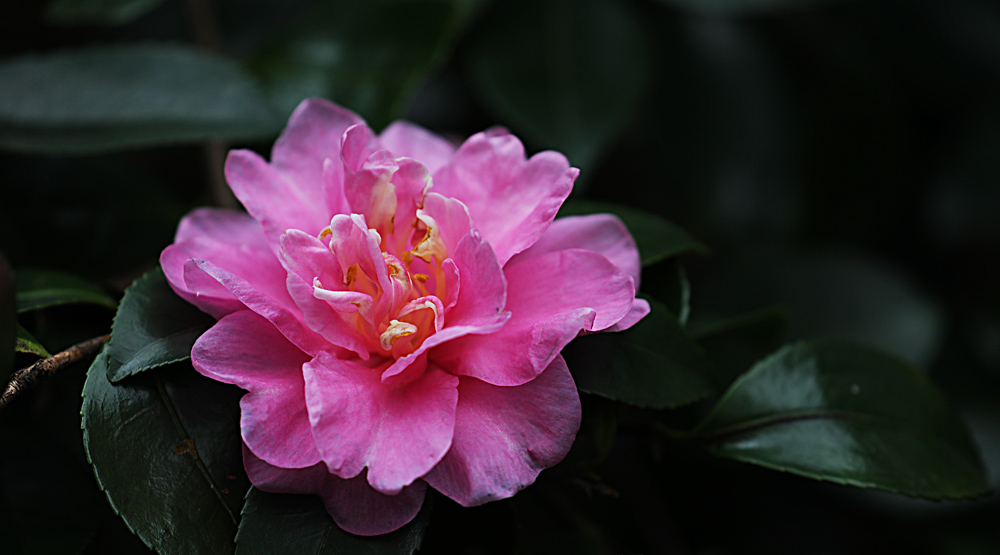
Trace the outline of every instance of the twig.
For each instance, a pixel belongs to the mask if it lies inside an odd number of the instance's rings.
[[[111,335],[104,335],[77,344],[51,357],[40,360],[28,367],[16,371],[11,378],[0,398],[0,411],[4,408],[16,397],[31,387],[41,379],[52,376],[58,369],[78,361],[98,351],[109,339]]]

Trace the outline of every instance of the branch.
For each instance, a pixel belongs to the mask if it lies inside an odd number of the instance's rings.
[[[0,396],[0,411],[4,408],[16,397],[31,387],[40,380],[54,375],[56,371],[63,367],[78,361],[98,351],[109,339],[111,335],[104,335],[77,344],[51,357],[40,360],[28,367],[16,371],[11,378],[6,388]]]

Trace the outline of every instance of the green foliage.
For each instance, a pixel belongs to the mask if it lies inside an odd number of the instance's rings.
[[[651,313],[627,331],[584,336],[575,340],[563,351],[579,390],[642,407],[661,408],[674,408],[706,398],[715,391],[711,373],[711,364],[699,345],[688,336],[675,317],[660,303],[650,300]]]
[[[74,25],[98,23],[99,24],[122,24],[131,21],[148,12],[164,1],[162,0],[54,0],[49,5],[45,14],[47,20],[55,24]]]
[[[34,338],[30,332],[18,324],[17,327],[17,333],[14,351],[19,352],[33,354],[43,358],[52,356],[39,341]]]
[[[952,499],[982,495],[990,491],[976,448],[961,417],[924,375],[900,360],[867,347],[840,340],[820,340],[790,345],[757,364],[731,386],[709,415],[694,431],[694,437],[708,443],[713,454],[822,480],[862,487],[873,487],[930,499]]]
[[[192,347],[198,337],[214,323],[215,320],[175,294],[169,286],[161,269],[157,268],[138,279],[126,290],[114,322],[111,339],[108,349],[108,379],[115,382],[149,369],[189,359]]]
[[[95,152],[142,146],[203,141],[209,139],[259,138],[276,134],[282,125],[261,93],[232,60],[179,45],[150,43],[139,45],[96,47],[20,57],[0,64],[0,81],[6,85],[0,89],[0,147],[19,150],[51,152]]]
[[[82,303],[96,304],[112,308],[117,307],[117,302],[98,287],[87,281],[70,274],[57,271],[34,269],[22,269],[17,274],[17,308],[19,313],[65,304]]]
[[[384,535],[368,537],[357,536],[342,531],[332,520],[319,497],[308,495],[273,494],[251,488],[247,494],[236,542],[236,555],[335,555],[344,554],[373,555],[410,555],[416,552],[420,545],[429,520],[431,502],[427,501],[413,521],[397,531]]]
[[[605,202],[569,200],[560,208],[559,216],[583,215],[598,213],[610,213],[619,217],[636,240],[643,266],[648,266],[669,258],[688,252],[708,253],[708,249],[680,227],[660,217],[645,211]]]
[[[262,78],[273,101],[281,113],[288,115],[302,99],[315,96],[333,100],[359,113],[377,130],[403,115],[410,98],[425,75],[442,57],[465,10],[455,0],[379,0],[367,2],[354,2],[346,0],[326,0],[268,44],[250,60],[249,67]]]
[[[82,420],[84,448],[99,483],[114,510],[144,543],[162,555],[214,553],[233,553],[240,505],[248,484],[242,465],[237,399],[243,394],[239,389],[201,377],[188,365],[179,365],[135,377],[116,385],[108,381],[108,355],[105,350],[95,360],[88,373],[83,392]]]
[[[502,121],[543,148],[554,148],[566,154],[571,163],[586,170],[594,166],[602,151],[628,123],[646,90],[649,62],[644,30],[627,4],[606,0],[535,2],[531,0],[512,0],[496,3],[482,18],[488,24],[476,32],[467,59],[469,71],[483,98]]]

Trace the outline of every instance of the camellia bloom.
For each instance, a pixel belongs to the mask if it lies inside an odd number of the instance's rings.
[[[193,346],[192,363],[201,374],[248,390],[240,405],[245,467],[252,483],[263,491],[319,494],[336,523],[347,531],[368,536],[393,531],[410,521],[421,507],[428,485],[467,507],[511,496],[565,456],[578,432],[581,414],[578,392],[559,350],[580,333],[628,328],[649,312],[648,303],[635,299],[640,267],[635,243],[619,219],[605,214],[553,220],[578,173],[560,153],[542,152],[526,160],[521,142],[502,129],[474,135],[458,148],[412,124],[397,122],[376,137],[358,116],[328,102],[314,99],[302,102],[274,146],[270,163],[248,150],[231,151],[225,167],[228,182],[249,213],[201,208],[182,219],[174,242],[160,255],[162,268],[175,292],[219,320]]]

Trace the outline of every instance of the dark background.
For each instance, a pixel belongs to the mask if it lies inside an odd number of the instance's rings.
[[[357,111],[378,129],[400,115],[456,139],[499,123],[523,138],[530,152],[554,148],[583,170],[573,197],[610,201],[650,211],[678,223],[712,250],[683,258],[692,289],[690,328],[696,332],[719,318],[764,309],[754,338],[711,336],[718,366],[736,373],[787,340],[828,334],[860,339],[906,358],[930,374],[966,417],[997,487],[1000,477],[1000,2],[981,0],[758,0],[378,2],[379,17],[347,2],[224,0],[206,3],[165,0],[122,25],[54,22],[45,2],[9,2],[0,21],[0,55],[5,61],[29,53],[151,40],[201,44],[236,60],[267,91],[282,122],[300,97],[324,95]],[[623,409],[613,451],[582,484],[558,469],[512,500],[465,511],[438,495],[424,549],[425,553],[588,552],[735,554],[861,553],[1000,554],[1000,502],[996,495],[972,501],[938,503],[830,485],[725,461],[636,432],[629,424],[644,414]],[[75,272],[117,293],[157,261],[182,215],[194,206],[225,201],[212,188],[213,160],[199,142],[70,155],[10,148],[0,153],[0,246],[14,268],[41,267]],[[0,529],[18,538],[44,532],[70,537],[52,552],[142,552],[142,548],[104,504],[79,445],[79,393],[85,368],[80,364],[19,401],[0,417],[6,504],[0,504]],[[106,331],[113,315],[101,307],[52,308],[22,319],[53,350]],[[654,296],[675,267],[669,262],[646,271],[643,289]],[[224,143],[267,153],[273,135]],[[598,398],[584,398],[586,411],[608,410]]]

